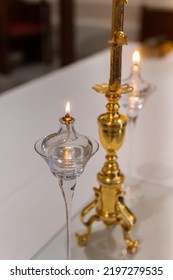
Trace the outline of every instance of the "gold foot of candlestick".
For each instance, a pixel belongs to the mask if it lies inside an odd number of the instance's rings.
[[[102,200],[101,194],[101,190],[94,188],[97,198],[87,206],[85,207],[81,213],[81,221],[86,227],[86,233],[85,231],[82,235],[76,234],[77,239],[80,246],[84,246],[88,244],[87,243],[88,239],[91,234],[91,230],[92,226],[95,221],[102,221],[108,226],[110,226],[118,224],[122,227],[123,232],[123,236],[127,247],[127,251],[132,254],[136,252],[138,248],[139,242],[138,240],[135,241],[131,240],[130,235],[129,237],[130,232],[135,224],[136,220],[134,216],[124,203],[124,200],[122,196],[118,196],[116,216],[115,211],[109,213],[107,212],[103,214],[103,213],[99,215],[99,207],[96,210],[98,213],[90,217],[88,221],[84,221],[86,215],[97,205],[99,205]],[[112,193],[115,190],[111,190]],[[102,190],[104,194],[106,193]]]
[[[110,53],[111,57],[110,62],[110,77],[109,84],[104,83],[100,85],[95,85],[94,88],[99,93],[104,94],[108,101],[107,107],[107,112],[99,116],[98,121],[100,141],[107,153],[106,157],[106,161],[102,169],[97,176],[100,185],[99,189],[94,188],[95,198],[88,206],[84,208],[81,214],[81,220],[87,229],[85,233],[81,235],[77,234],[77,240],[80,245],[86,245],[88,239],[91,233],[92,224],[96,221],[101,221],[108,226],[111,226],[119,224],[123,231],[123,236],[129,253],[136,253],[139,244],[139,240],[132,241],[130,237],[130,232],[133,228],[136,222],[136,218],[135,217],[125,204],[124,199],[124,192],[121,191],[121,187],[124,182],[124,176],[121,172],[117,162],[117,158],[116,154],[122,145],[125,137],[125,129],[128,121],[127,117],[119,113],[119,106],[118,102],[122,94],[133,90],[127,85],[121,85],[121,72],[122,50],[123,45],[127,44],[127,36],[123,31],[124,8],[124,4],[128,2],[127,0],[112,0],[112,7],[113,11],[112,16],[112,37],[109,42],[110,46]],[[86,215],[95,207],[95,214],[86,221],[85,220]]]

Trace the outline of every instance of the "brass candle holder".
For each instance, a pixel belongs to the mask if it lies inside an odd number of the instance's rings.
[[[118,102],[122,94],[130,92],[133,89],[127,85],[121,85],[121,80],[122,46],[127,44],[127,35],[123,32],[124,10],[124,4],[128,2],[127,0],[112,0],[112,37],[109,42],[110,48],[110,77],[109,84],[104,83],[100,85],[95,85],[93,89],[102,94],[104,94],[108,101],[106,106],[107,112],[98,116],[98,121],[100,141],[103,147],[106,151],[106,161],[101,171],[98,173],[97,178],[100,185],[99,189],[94,188],[95,198],[92,202],[83,209],[81,213],[81,221],[86,227],[86,231],[83,235],[76,234],[79,245],[86,245],[91,232],[92,225],[96,221],[101,221],[108,226],[113,226],[118,224],[122,227],[124,239],[129,253],[136,253],[139,244],[139,240],[133,241],[130,237],[130,232],[136,223],[136,219],[132,212],[129,210],[124,201],[124,193],[121,189],[122,185],[124,182],[124,176],[121,172],[117,160],[116,152],[119,150],[123,143],[125,135],[125,129],[128,121],[127,117],[119,113],[119,106]],[[85,216],[95,207],[95,214],[85,221]]]

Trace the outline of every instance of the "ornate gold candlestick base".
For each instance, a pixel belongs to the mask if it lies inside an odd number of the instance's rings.
[[[102,92],[107,88],[106,96],[109,101],[107,105],[108,112],[99,116],[98,118],[99,132],[101,144],[107,152],[106,161],[100,173],[98,173],[97,177],[100,184],[100,189],[94,188],[95,198],[89,205],[84,208],[81,214],[81,221],[87,228],[86,232],[81,235],[77,235],[78,243],[81,245],[86,245],[88,237],[91,233],[91,228],[94,221],[103,221],[108,226],[118,224],[122,227],[124,239],[126,243],[128,252],[131,253],[135,253],[138,247],[139,241],[132,241],[129,235],[130,232],[135,225],[136,219],[132,213],[127,207],[124,202],[124,192],[121,191],[121,187],[124,181],[124,176],[121,172],[117,162],[117,157],[115,153],[121,146],[124,140],[126,124],[127,124],[127,117],[118,113],[119,106],[118,105],[118,100],[122,92],[129,90],[128,86],[123,87],[119,86],[116,88],[111,88],[105,84],[100,86],[96,85],[94,88],[98,91]],[[95,206],[97,212],[87,220],[89,221],[84,221],[85,217]]]
[[[100,141],[103,147],[106,151],[106,161],[101,171],[98,173],[97,178],[100,184],[99,189],[94,188],[95,198],[89,205],[84,208],[81,214],[81,221],[87,228],[85,233],[81,235],[76,234],[79,245],[86,245],[88,238],[91,233],[92,224],[96,221],[101,221],[108,226],[112,226],[118,224],[122,227],[124,239],[129,253],[135,253],[138,247],[139,241],[132,241],[129,235],[136,222],[136,218],[135,217],[125,204],[124,199],[124,192],[121,191],[121,187],[124,181],[124,176],[121,172],[117,162],[117,158],[116,153],[122,145],[125,137],[125,130],[128,120],[126,116],[119,114],[119,106],[118,102],[122,94],[131,91],[131,88],[127,85],[121,85],[121,69],[122,49],[122,45],[127,44],[127,35],[122,31],[123,29],[124,3],[127,3],[127,0],[113,0],[112,34],[112,38],[110,42],[109,40],[111,56],[110,78],[109,85],[105,83],[99,85],[95,85],[94,89],[98,92],[105,95],[108,101],[106,113],[102,114],[98,117],[98,121]],[[85,216],[95,207],[95,214],[85,221]]]

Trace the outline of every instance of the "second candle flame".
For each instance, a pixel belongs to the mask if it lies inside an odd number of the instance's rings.
[[[134,64],[135,64],[139,65],[140,61],[140,54],[138,50],[135,50],[132,57],[133,63]]]

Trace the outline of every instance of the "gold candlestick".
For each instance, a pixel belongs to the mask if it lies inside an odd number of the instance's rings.
[[[123,32],[124,10],[124,3],[129,2],[126,0],[112,0],[112,37],[109,42],[110,46],[110,77],[109,84],[104,83],[100,85],[96,85],[92,88],[98,92],[105,95],[108,101],[106,106],[107,112],[98,116],[98,121],[100,141],[107,153],[106,156],[106,161],[101,171],[98,173],[97,178],[100,184],[99,189],[94,188],[95,198],[91,203],[82,210],[81,215],[81,220],[87,229],[85,233],[81,235],[77,234],[77,240],[80,245],[86,245],[88,238],[91,233],[91,228],[94,221],[102,221],[108,226],[112,226],[118,224],[122,227],[124,239],[125,240],[128,252],[135,253],[138,247],[139,241],[132,241],[129,234],[136,222],[136,218],[135,217],[125,204],[124,199],[124,192],[122,192],[121,187],[124,181],[124,176],[121,172],[117,160],[116,153],[122,145],[124,140],[126,126],[128,121],[127,117],[119,113],[119,106],[118,102],[122,93],[126,93],[132,90],[127,84],[121,86],[121,78],[122,46],[127,44],[127,35]],[[94,215],[90,217],[88,221],[84,221],[85,217],[94,207],[96,211]]]

